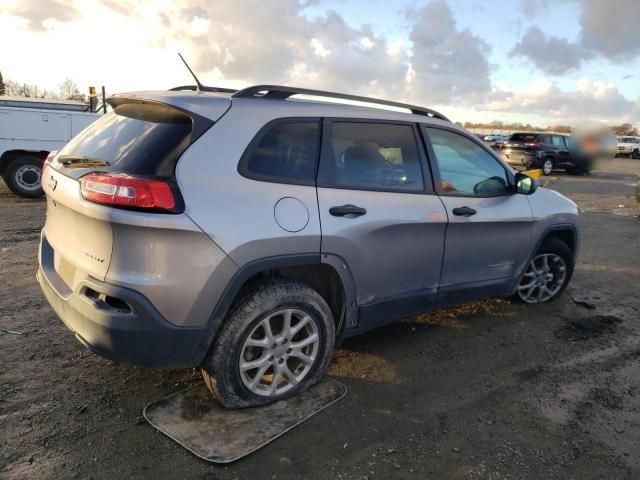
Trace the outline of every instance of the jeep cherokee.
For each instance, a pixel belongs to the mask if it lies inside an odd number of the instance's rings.
[[[337,340],[418,313],[479,298],[512,295],[528,304],[547,302],[561,295],[571,277],[578,248],[578,215],[575,203],[507,166],[487,145],[434,110],[394,102],[302,89],[263,85],[235,91],[213,88],[119,94],[108,100],[113,109],[46,161],[43,186],[47,199],[47,217],[40,239],[38,280],[50,305],[80,342],[92,351],[112,359],[152,368],[201,368],[208,387],[225,407],[236,408],[265,404],[301,392],[316,383],[326,369]]]

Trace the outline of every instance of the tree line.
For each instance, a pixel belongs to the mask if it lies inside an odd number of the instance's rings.
[[[481,129],[485,129],[525,131],[531,131],[542,132],[546,131],[558,133],[565,133],[569,134],[573,131],[573,127],[566,125],[556,125],[545,127],[534,126],[530,124],[525,124],[517,122],[513,123],[506,123],[499,121],[493,121],[488,123],[480,122],[464,122],[463,126],[468,129],[472,128]],[[615,125],[610,127],[615,135],[620,136],[639,136],[638,129],[629,123],[624,123],[619,125]]]
[[[0,96],[8,96],[34,98],[42,98],[64,100],[73,100],[87,103],[87,96],[80,91],[76,83],[72,79],[68,78],[60,83],[57,90],[47,90],[35,84],[22,84],[10,79],[5,80],[0,71]]]

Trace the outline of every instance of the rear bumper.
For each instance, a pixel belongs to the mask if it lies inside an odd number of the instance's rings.
[[[40,267],[36,275],[41,288],[50,305],[64,323],[89,350],[113,360],[150,368],[191,368],[200,365],[208,349],[206,328],[178,327],[166,321],[144,296],[132,290],[107,284],[88,277],[81,281],[73,291],[66,286],[53,268],[53,260],[47,250],[46,240],[44,237],[40,255]],[[120,299],[130,306],[130,312],[123,312],[108,305],[96,297],[96,292]]]

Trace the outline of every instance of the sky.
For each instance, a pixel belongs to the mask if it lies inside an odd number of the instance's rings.
[[[89,85],[106,86],[108,92],[163,89],[194,82],[176,55],[181,51],[204,84],[238,88],[254,84],[276,83],[379,97],[436,108],[453,120],[462,122],[517,121],[541,126],[598,122],[613,124],[629,122],[640,127],[640,0],[175,0],[0,0],[0,70],[5,78],[54,90],[68,76],[85,91]]]

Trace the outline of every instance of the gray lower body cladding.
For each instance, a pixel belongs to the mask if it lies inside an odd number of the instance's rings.
[[[53,267],[53,251],[43,235],[40,254],[40,266],[37,276],[40,286],[51,307],[64,323],[89,350],[113,360],[150,368],[189,368],[198,366],[206,354],[213,333],[210,324],[197,327],[176,326],[165,319],[146,297],[131,289],[115,286],[86,276],[78,285],[71,289],[66,286]]]

